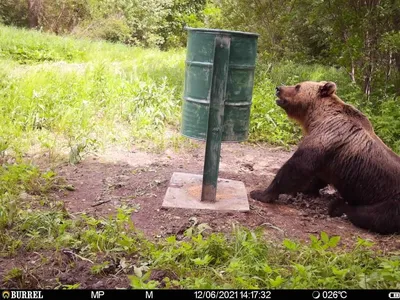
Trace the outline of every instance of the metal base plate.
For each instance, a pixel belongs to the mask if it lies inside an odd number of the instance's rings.
[[[201,201],[202,183],[203,175],[184,173],[180,173],[174,172],[171,178],[169,186],[165,195],[162,207],[195,209],[204,209],[226,211],[249,211],[249,206],[246,188],[243,182],[219,178],[217,185],[217,193],[215,202],[205,202]]]

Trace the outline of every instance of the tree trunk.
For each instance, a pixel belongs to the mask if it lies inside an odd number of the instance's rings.
[[[387,67],[386,76],[385,89],[388,84],[391,73],[391,68],[393,60],[392,51],[389,51],[389,55]]]
[[[351,58],[351,70],[350,75],[352,82],[352,83],[356,83],[355,76],[355,66],[353,58]]]
[[[367,71],[365,76],[364,85],[364,93],[367,97],[367,102],[369,102],[371,91],[371,87],[373,70],[373,66],[372,62],[370,62],[367,68]]]
[[[29,28],[37,28],[39,24],[39,22],[40,2],[42,0],[28,0],[28,16]]]

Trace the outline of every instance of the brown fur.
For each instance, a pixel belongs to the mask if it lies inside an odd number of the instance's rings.
[[[336,188],[344,200],[335,202],[330,205],[329,212],[331,216],[339,216],[345,213],[354,225],[376,232],[385,234],[392,233],[400,233],[400,157],[389,148],[382,141],[375,133],[372,125],[366,116],[354,107],[341,100],[336,94],[336,84],[332,82],[315,82],[307,81],[294,86],[286,86],[277,88],[277,104],[286,111],[288,117],[298,122],[303,129],[304,137],[297,150],[294,154],[281,168],[272,182],[267,189],[252,191],[250,195],[253,199],[265,202],[272,202],[281,194],[293,194],[298,192],[311,193],[316,193],[325,185],[330,184]]]

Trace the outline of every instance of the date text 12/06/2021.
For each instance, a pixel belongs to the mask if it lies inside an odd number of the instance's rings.
[[[195,299],[271,299],[271,291],[267,290],[266,291],[262,290],[237,290],[223,291],[225,290],[218,291],[204,290],[194,291]]]

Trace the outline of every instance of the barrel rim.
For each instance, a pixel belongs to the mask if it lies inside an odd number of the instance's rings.
[[[186,26],[185,25],[184,29],[190,31],[196,31],[214,33],[220,33],[234,35],[244,35],[256,37],[259,37],[259,34],[250,32],[237,31],[229,30],[214,29],[208,28],[194,28]]]

